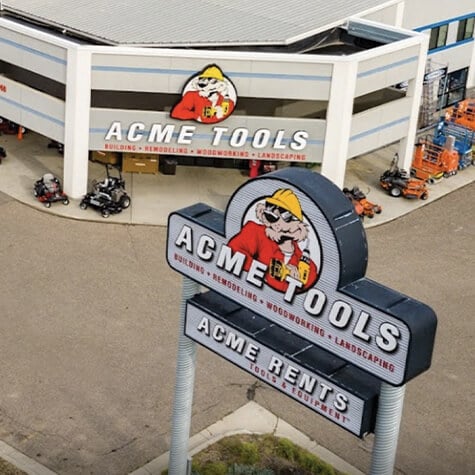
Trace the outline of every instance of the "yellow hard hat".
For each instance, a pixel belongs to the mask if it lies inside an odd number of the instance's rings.
[[[288,211],[291,213],[301,221],[303,220],[303,216],[301,207],[298,199],[294,192],[289,189],[279,189],[270,197],[266,198],[266,202],[275,205]]]
[[[223,81],[224,79],[222,72],[219,67],[215,66],[210,66],[203,70],[203,72],[198,76],[201,78],[214,78]]]

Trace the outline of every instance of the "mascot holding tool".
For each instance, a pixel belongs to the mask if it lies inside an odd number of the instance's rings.
[[[298,198],[291,189],[278,189],[272,196],[266,197],[264,202],[258,203],[255,208],[257,222],[251,220],[246,222],[239,233],[228,242],[228,246],[235,252],[240,252],[246,256],[244,269],[249,270],[253,259],[267,265],[265,281],[269,286],[281,292],[285,292],[288,286],[287,277],[292,278],[300,282],[300,291],[306,290],[314,285],[318,276],[317,266],[310,256],[308,245],[309,230],[308,224],[304,223],[302,210]]]
[[[192,120],[204,123],[215,123],[220,122],[226,118],[233,112],[236,102],[236,91],[231,81],[225,76],[217,65],[210,65],[197,75],[191,78],[187,83],[184,88],[181,100],[174,106],[170,114],[172,118],[183,120]]]

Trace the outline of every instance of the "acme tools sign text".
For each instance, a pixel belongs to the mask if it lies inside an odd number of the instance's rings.
[[[365,278],[367,259],[367,245],[363,227],[350,202],[338,188],[319,174],[296,168],[287,168],[247,182],[232,195],[225,214],[199,203],[169,216],[167,258],[171,267],[194,280],[307,340],[393,385],[400,385],[430,367],[436,324],[435,314],[428,306]]]

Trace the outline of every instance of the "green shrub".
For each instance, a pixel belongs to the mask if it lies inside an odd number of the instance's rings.
[[[297,456],[297,448],[294,443],[289,440],[285,438],[279,438],[277,441],[277,445],[276,450],[278,455],[289,461],[295,461]]]
[[[192,475],[275,475],[292,473],[302,475],[344,475],[305,449],[298,446],[288,439],[276,437],[272,435],[241,434],[227,437],[208,447],[193,457]]]

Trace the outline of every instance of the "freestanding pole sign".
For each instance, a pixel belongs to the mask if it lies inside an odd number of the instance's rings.
[[[436,317],[431,307],[364,277],[367,264],[367,244],[363,226],[352,205],[338,187],[319,174],[301,168],[289,167],[246,182],[232,196],[224,213],[200,203],[170,214],[168,224],[167,259],[170,266],[190,279],[248,311],[250,316],[256,316],[313,346],[392,387],[401,386],[430,367],[436,328]],[[186,311],[185,334],[247,370],[242,363],[253,359],[267,362],[265,370],[278,379],[275,351],[279,352],[279,344],[259,341],[259,334],[253,334],[245,325],[237,329],[226,315],[213,312],[213,304],[207,307],[190,301]],[[254,352],[252,358],[236,354],[225,345],[215,344],[228,333],[247,341]],[[290,379],[294,381],[306,370],[294,361],[282,361],[282,368],[292,367]],[[363,416],[360,423],[346,428],[359,435],[365,425]],[[337,381],[333,381],[335,393],[342,390]],[[353,395],[360,393],[355,382]]]

